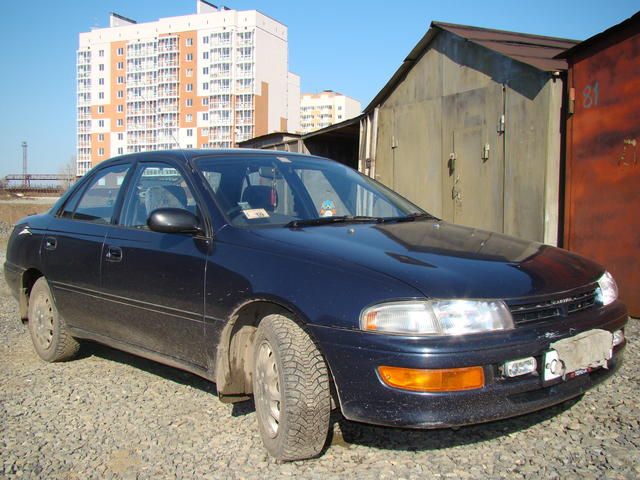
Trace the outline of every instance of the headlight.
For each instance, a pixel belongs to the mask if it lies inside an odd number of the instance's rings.
[[[498,330],[505,330],[514,328],[513,320],[507,306],[500,300],[433,300],[431,301],[414,301],[392,302],[378,305],[365,309],[362,313],[360,319],[360,325],[363,330],[385,333],[412,335],[430,335],[434,336],[451,335],[460,335]]]
[[[613,302],[617,299],[618,295],[618,288],[616,283],[613,277],[609,272],[606,272],[597,280],[598,286],[596,293],[596,300],[603,305],[607,305]]]

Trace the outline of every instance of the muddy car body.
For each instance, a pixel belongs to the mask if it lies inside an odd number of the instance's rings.
[[[214,382],[222,401],[240,401],[254,395],[261,434],[269,453],[287,461],[319,454],[327,437],[330,410],[338,408],[347,419],[374,424],[415,428],[453,427],[525,414],[578,396],[614,373],[621,363],[627,310],[617,298],[615,282],[599,265],[558,248],[440,221],[370,179],[330,160],[281,152],[190,150],[131,154],[103,162],[84,177],[46,214],[26,218],[17,223],[9,242],[5,273],[40,355],[48,362],[72,358],[81,340],[92,340],[195,373]]]

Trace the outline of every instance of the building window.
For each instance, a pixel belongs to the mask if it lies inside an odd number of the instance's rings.
[[[188,46],[192,46],[193,44],[193,39],[191,38],[187,38],[185,42],[185,45]]]
[[[104,50],[99,50],[98,55],[100,57],[104,57]]]
[[[123,98],[124,94],[123,90],[118,90],[117,93],[117,98]]]
[[[193,135],[193,129],[187,129],[186,133],[188,137],[192,137]]]
[[[101,85],[104,85],[104,78],[99,78],[98,82],[100,86]]]
[[[203,59],[209,59],[209,52],[205,51],[204,53],[203,51]]]
[[[192,114],[186,114],[185,119],[186,122],[191,122],[193,121],[193,117]]]
[[[124,66],[123,62],[118,62],[117,64],[117,68],[118,70],[122,70],[124,67]]]
[[[209,134],[209,129],[207,128],[202,128],[201,131],[201,135],[204,136],[208,136]]]
[[[186,61],[192,61],[193,59],[193,55],[192,53],[188,53],[187,55],[186,53]]]
[[[121,131],[119,134],[118,132],[117,139],[119,140],[123,140],[124,136],[124,135]]]
[[[99,71],[104,71],[104,64],[99,64]]]
[[[202,86],[203,90],[208,90],[209,88],[209,83],[207,82],[203,83]]]
[[[189,83],[187,84],[186,85],[186,91],[188,92],[192,92],[193,90],[193,84]]]
[[[122,56],[124,53],[122,46],[121,48],[120,46],[117,50],[117,54],[118,56]]]
[[[124,82],[124,77],[122,76],[118,76],[117,79],[117,83],[119,84],[123,84]]]
[[[202,98],[201,102],[202,106],[208,106],[209,104],[209,98],[207,97],[203,98]]]
[[[206,112],[205,111],[202,115],[202,119],[205,121],[209,120],[209,114]]]
[[[117,112],[122,113],[123,111],[123,106],[124,105],[120,104],[118,105],[117,106]]]
[[[102,133],[98,135],[98,141],[104,141],[104,134]]]
[[[193,99],[186,99],[185,103],[186,107],[192,107],[193,105]]]
[[[104,99],[104,92],[99,92],[98,94],[98,98],[100,99]],[[103,113],[102,111],[101,113]],[[103,110],[104,112],[104,109]]]
[[[104,120],[99,120],[98,122],[98,126],[101,128],[103,128],[105,124]]]
[[[124,147],[118,147],[117,152],[120,155],[124,153],[123,148]]]
[[[98,107],[98,113],[100,114],[104,114],[104,105],[103,107],[102,105]]]
[[[117,119],[117,126],[123,126],[123,119]]]
[[[203,75],[208,75],[209,73],[209,67],[203,67],[202,71]]]
[[[104,156],[104,148],[99,148],[98,151],[98,155],[100,156]]]
[[[186,76],[188,77],[192,77],[193,73],[193,69],[189,68],[187,69],[186,70]]]

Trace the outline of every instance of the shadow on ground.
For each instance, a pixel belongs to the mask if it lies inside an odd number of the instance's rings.
[[[352,422],[344,419],[339,413],[332,416],[332,425],[339,427],[329,440],[327,447],[331,445],[347,447],[351,444],[361,445],[386,450],[425,451],[469,445],[494,439],[524,430],[556,416],[569,409],[578,402],[579,398],[544,410],[515,418],[460,428],[461,429],[416,430],[381,427]],[[82,345],[80,356],[85,358],[95,356],[134,367],[176,383],[189,386],[217,396],[215,384],[195,375],[95,343],[87,342]],[[231,415],[237,417],[253,413],[255,409],[253,399],[233,404]]]

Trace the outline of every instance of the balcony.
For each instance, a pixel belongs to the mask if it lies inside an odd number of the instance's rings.
[[[178,107],[177,103],[175,104],[158,105],[156,110],[160,113],[167,113],[176,112],[178,111]]]
[[[178,90],[176,89],[159,89],[158,92],[157,96],[160,98],[165,98],[178,97]]]
[[[230,126],[232,125],[232,121],[230,117],[219,117],[211,116],[210,123],[210,125],[214,127],[217,126]]]

